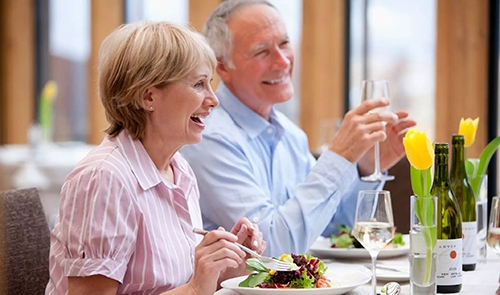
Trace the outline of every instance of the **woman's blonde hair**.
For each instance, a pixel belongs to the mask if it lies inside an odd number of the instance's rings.
[[[146,111],[143,106],[143,94],[148,87],[162,87],[183,78],[201,64],[206,62],[214,71],[216,64],[215,54],[206,40],[201,34],[182,26],[166,22],[153,22],[148,21],[122,25],[105,38],[100,47],[98,63],[98,93],[105,110],[106,117],[110,125],[105,131],[110,137],[115,137],[125,128],[134,139],[142,139],[145,133],[146,121]]]

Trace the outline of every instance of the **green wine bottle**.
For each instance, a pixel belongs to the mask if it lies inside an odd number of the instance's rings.
[[[449,186],[448,163],[448,153],[449,149],[447,143],[435,143],[435,154],[434,177],[433,183],[431,189],[431,195],[438,197],[438,202],[437,243],[435,249],[437,255],[436,264],[437,288],[437,293],[456,293],[460,291],[462,286],[462,223],[461,214],[457,200]]]
[[[465,167],[464,135],[452,135],[452,158],[450,176],[450,182],[451,188],[457,199],[460,207],[462,219],[462,234],[463,239],[462,244],[462,255],[463,270],[468,271],[475,270],[476,266],[476,254],[477,248],[476,239],[477,233],[476,210],[476,206],[474,194],[471,186],[467,178]]]

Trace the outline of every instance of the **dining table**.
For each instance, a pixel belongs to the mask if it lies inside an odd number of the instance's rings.
[[[464,271],[462,274],[462,290],[456,294],[466,295],[495,295],[500,285],[499,281],[500,269],[500,257],[491,248],[487,248],[487,260],[476,264],[476,269],[473,271]],[[337,273],[341,272],[346,274],[358,272],[363,272],[370,276],[372,271],[366,267],[371,264],[371,260],[367,258],[357,259],[322,257],[318,255],[332,273]],[[386,275],[377,279],[377,291],[379,294],[384,285],[391,281],[396,281],[401,287],[401,295],[410,295],[410,287],[409,280],[403,278],[395,273],[393,278],[387,276],[388,270],[377,270],[377,278],[380,271]],[[393,268],[394,270],[409,271],[409,264],[408,255],[401,255],[401,256],[386,258],[377,260],[377,266]],[[342,294],[351,295],[366,295],[371,294],[371,281],[357,287],[353,290]],[[222,288],[214,294],[219,295],[239,295],[241,294],[233,290]],[[267,294],[263,290],[262,295]]]

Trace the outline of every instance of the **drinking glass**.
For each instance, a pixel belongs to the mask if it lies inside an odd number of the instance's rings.
[[[394,238],[394,225],[392,208],[390,195],[390,191],[376,190],[363,190],[359,192],[357,202],[354,223],[352,234],[363,246],[370,254],[372,262],[372,283],[373,295],[377,295],[376,288],[376,260],[378,253]]]
[[[492,199],[488,231],[488,239],[487,237],[488,244],[492,249],[494,251],[500,256],[500,197],[495,195]],[[499,279],[500,281],[500,276]]]
[[[389,94],[388,81],[384,80],[363,80],[362,83],[362,92],[361,102],[368,100],[382,97],[389,98]],[[371,175],[367,176],[361,177],[362,180],[372,182],[385,180],[386,181],[394,180],[394,176],[386,175],[382,174],[380,167],[380,147],[379,142],[376,142],[374,148],[375,164],[374,171]],[[373,109],[371,112],[374,113],[390,110],[389,106],[386,107]]]
[[[487,212],[488,202],[487,190],[488,182],[488,175],[477,176],[482,177],[482,181],[479,190],[478,194],[476,197],[476,205],[477,227],[477,263],[486,263],[487,259],[487,232],[488,222],[487,218],[488,210]]]
[[[496,253],[500,255],[500,196],[495,196],[492,200],[491,210],[490,215],[488,233],[488,244]]]

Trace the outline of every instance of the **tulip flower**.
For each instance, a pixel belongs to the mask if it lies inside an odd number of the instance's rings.
[[[488,143],[488,144],[482,152],[479,158],[466,158],[466,167],[467,177],[472,187],[476,200],[479,196],[479,190],[490,161],[500,144],[500,136],[498,136]],[[479,121],[479,117],[474,120],[470,118],[465,119],[461,118],[459,126],[459,134],[464,135],[465,141],[465,148],[470,147],[474,143]]]
[[[429,168],[432,166],[433,158],[433,150],[432,145],[430,141],[427,137],[425,133],[417,129],[410,129],[408,131],[403,139],[403,142],[407,157],[411,165],[418,170],[424,170]]]
[[[39,117],[39,122],[43,133],[43,137],[45,141],[51,141],[52,137],[53,113],[53,104],[58,92],[57,83],[56,85],[55,81],[49,80],[45,85],[42,91],[40,96]]]
[[[426,244],[427,259],[426,260],[426,267],[424,275],[424,282],[429,282],[431,277],[432,257],[432,253],[435,247],[437,239],[436,226],[432,227],[434,224],[434,216],[432,210],[425,210],[429,208],[435,208],[430,195],[431,181],[431,174],[430,169],[434,159],[434,153],[432,145],[425,133],[414,128],[407,131],[403,139],[403,143],[406,153],[407,158],[411,165],[411,183],[413,191],[417,198],[415,202],[414,212],[423,227],[422,230]]]
[[[465,142],[464,145],[465,147],[469,147],[474,143],[478,126],[479,121],[479,117],[473,120],[470,118],[465,119],[465,121],[462,117],[460,121],[458,134],[464,135]]]

